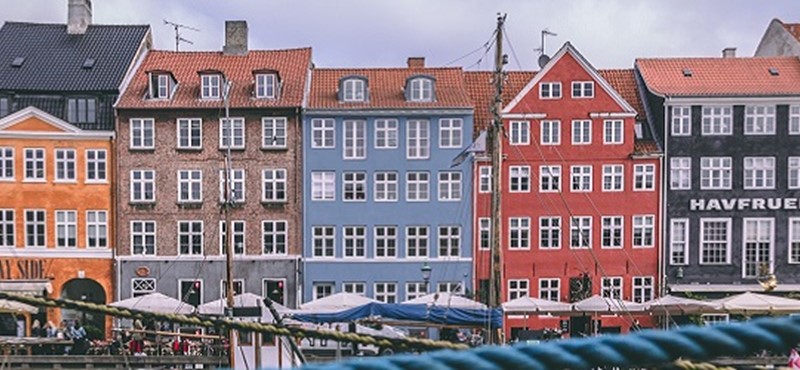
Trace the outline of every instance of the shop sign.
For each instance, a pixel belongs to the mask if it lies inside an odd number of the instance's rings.
[[[5,280],[40,280],[47,279],[47,274],[49,267],[50,261],[45,259],[0,259],[0,279]]]
[[[689,199],[689,211],[745,211],[768,210],[798,210],[798,198],[737,198],[721,199],[714,198],[710,199]]]

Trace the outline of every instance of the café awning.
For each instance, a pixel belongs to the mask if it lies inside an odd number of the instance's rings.
[[[53,290],[51,282],[48,280],[0,280],[0,291],[10,293],[30,295],[40,296],[46,294],[50,294]]]

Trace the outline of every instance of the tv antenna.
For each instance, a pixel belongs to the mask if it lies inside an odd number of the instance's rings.
[[[163,21],[165,25],[173,26],[175,34],[175,51],[179,51],[179,46],[181,42],[187,43],[193,45],[193,41],[181,37],[181,29],[185,29],[198,32],[201,30],[185,25],[172,22],[165,19]]]
[[[541,31],[541,43],[539,48],[534,49],[534,51],[538,51],[540,55],[538,61],[540,68],[542,68],[550,61],[550,57],[545,54],[545,40],[546,36],[557,36],[557,33],[552,32],[548,30],[550,29],[546,28]]]

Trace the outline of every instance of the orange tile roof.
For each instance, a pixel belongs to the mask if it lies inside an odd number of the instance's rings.
[[[673,96],[777,96],[800,95],[800,60],[796,57],[750,57],[746,58],[682,58],[660,59],[637,59],[636,65],[649,89],[657,94]],[[779,75],[773,76],[770,72],[771,67],[777,69]],[[690,77],[684,76],[684,70],[692,71]]]
[[[634,150],[633,155],[638,156],[652,154],[657,154],[662,153],[655,141],[651,139],[637,139],[634,143]]]
[[[633,69],[612,69],[608,70],[599,70],[600,75],[621,95],[623,99],[629,103],[634,108],[637,113],[637,119],[642,118],[646,116],[643,105],[640,98],[638,87],[635,78]]]
[[[793,36],[799,41],[800,41],[800,23],[785,23],[781,22],[782,26]]]
[[[471,101],[465,90],[463,71],[459,68],[373,68],[339,69],[321,68],[312,70],[312,80],[308,103],[308,109],[398,109],[421,108],[472,108]],[[429,102],[410,102],[406,101],[403,90],[407,79],[415,75],[426,75],[435,78],[435,101]],[[340,78],[351,75],[363,76],[367,79],[368,93],[368,102],[340,102],[337,94]]]
[[[210,70],[220,70],[227,79],[233,82],[230,107],[240,108],[298,107],[302,105],[309,68],[311,64],[311,48],[298,48],[300,49],[250,51],[246,56],[224,55],[220,52],[188,52],[150,51],[142,64],[135,73],[134,77],[117,104],[117,108],[156,109],[171,108],[218,108],[223,106],[221,100],[201,100],[199,71]],[[156,70],[170,71],[178,82],[178,87],[171,100],[149,100],[145,99],[148,88],[148,79],[147,72]],[[252,94],[254,81],[253,72],[259,70],[277,70],[281,83],[281,90],[278,99],[255,99]]]

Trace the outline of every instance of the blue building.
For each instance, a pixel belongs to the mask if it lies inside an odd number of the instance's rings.
[[[303,182],[304,186],[303,239],[303,302],[340,292],[362,294],[384,302],[397,303],[436,291],[470,293],[472,276],[472,177],[469,162],[451,168],[452,160],[473,142],[473,112],[460,68],[425,68],[423,58],[409,58],[408,68],[314,69],[303,126]],[[429,281],[423,278],[422,267],[427,264],[431,271]]]

